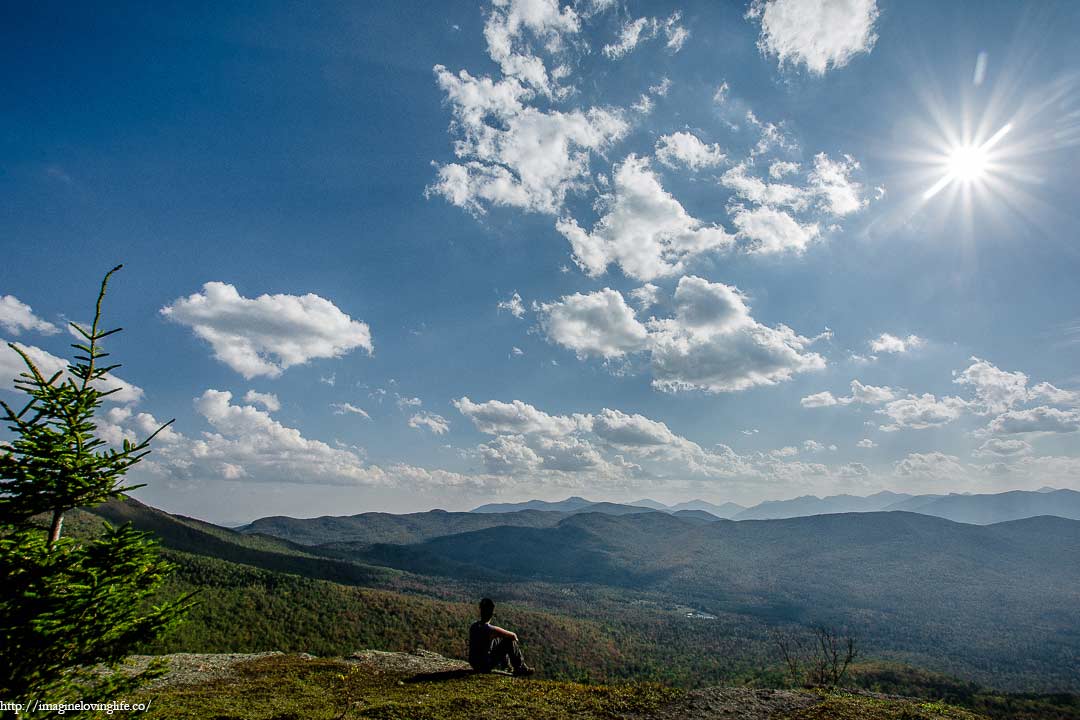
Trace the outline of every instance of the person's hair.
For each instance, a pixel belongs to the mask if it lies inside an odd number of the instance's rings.
[[[493,616],[495,605],[494,601],[489,598],[482,598],[479,603],[480,614],[483,621],[487,621]]]

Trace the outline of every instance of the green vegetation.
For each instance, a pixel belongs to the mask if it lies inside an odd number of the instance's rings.
[[[913,667],[883,663],[868,663],[855,667],[852,673],[852,684],[858,687],[880,693],[929,698],[968,708],[990,717],[1005,720],[1075,720],[1080,717],[1080,695],[1068,694],[1000,693],[975,684]]]
[[[499,675],[476,675],[418,683],[402,682],[406,675],[367,669],[335,659],[306,659],[293,655],[267,657],[239,665],[231,678],[197,685],[176,686],[145,693],[145,698],[153,700],[149,718],[217,718],[224,720],[335,718],[348,717],[379,718],[385,720],[477,720],[489,718],[531,720],[560,719],[572,715],[579,718],[613,718],[618,715],[651,710],[674,697],[678,691],[653,684],[638,683],[615,686],[589,685],[539,680],[522,681]]]
[[[896,700],[858,696],[845,693],[837,693],[825,696],[821,703],[789,715],[790,720],[978,720],[981,716],[940,702],[905,702]]]
[[[116,365],[104,365],[101,341],[118,330],[103,331],[99,328],[102,302],[112,270],[102,282],[91,329],[71,324],[84,341],[73,345],[79,353],[68,368],[46,376],[16,344],[8,345],[23,358],[27,369],[15,383],[29,398],[19,410],[1,402],[5,422],[15,437],[12,443],[0,449],[0,578],[0,698],[34,695],[56,701],[86,697],[107,697],[134,687],[140,679],[96,674],[86,669],[95,664],[116,665],[139,643],[153,640],[175,627],[190,604],[186,595],[153,607],[146,602],[157,594],[173,566],[160,556],[156,544],[129,526],[110,528],[82,541],[62,535],[65,515],[78,506],[93,506],[132,488],[122,486],[123,475],[147,453],[150,438],[138,444],[125,440],[121,450],[104,449],[105,442],[96,436],[94,418],[105,397],[118,389],[102,390]]]
[[[156,644],[154,650],[225,651],[290,650],[342,655],[364,647],[406,651],[419,646],[458,657],[477,596],[499,597],[499,619],[521,629],[529,653],[550,677],[601,682],[632,678],[690,687],[750,682],[773,687],[787,682],[769,631],[822,623],[857,635],[861,656],[914,665],[1017,691],[1067,690],[1078,680],[1072,668],[1077,587],[1068,584],[1080,567],[1072,563],[1077,523],[1050,517],[990,527],[959,526],[936,518],[902,514],[837,516],[780,521],[691,525],[669,516],[621,518],[584,515],[556,527],[572,550],[546,552],[547,566],[559,572],[561,551],[642,574],[640,587],[510,575],[483,578],[465,564],[456,576],[377,567],[348,554],[316,555],[324,550],[257,535],[247,535],[164,513],[130,499],[97,506],[93,513],[155,532],[167,546],[185,550],[169,556],[181,569],[170,590],[175,595],[200,587],[203,607],[173,641]],[[485,530],[478,548],[492,552],[488,566],[514,562],[506,547],[517,548],[521,563],[532,561],[539,551],[527,545],[497,547],[498,530],[532,534],[549,530],[517,527]],[[392,547],[410,555],[420,551],[461,552],[471,561],[466,536],[452,536],[429,543]],[[1039,623],[1031,636],[1021,637],[1025,615],[1041,607]],[[716,620],[687,618],[685,607],[708,611]],[[374,609],[385,605],[409,619],[403,624]],[[292,575],[288,601],[284,601],[282,572]],[[957,558],[949,563],[936,556],[943,545]],[[1029,588],[1008,576],[1027,578]],[[921,592],[925,603],[909,599]],[[1048,555],[1039,543],[1057,550]]]
[[[440,537],[418,543],[365,545],[346,552],[334,544],[333,555],[430,577],[453,578],[503,590],[528,585],[604,587],[614,597],[657,599],[662,606],[684,605],[718,616],[723,621],[698,625],[708,638],[730,630],[732,624],[744,626],[741,636],[765,640],[753,627],[826,626],[843,628],[857,636],[866,655],[919,665],[1016,691],[1080,690],[1080,676],[1074,672],[1080,622],[1080,522],[1056,517],[1041,517],[988,526],[972,526],[912,513],[841,514],[768,521],[693,523],[655,512],[617,517],[597,514],[574,515],[549,528],[501,527]]]
[[[685,692],[650,683],[595,685],[545,680],[523,680],[497,675],[468,675],[416,682],[406,674],[368,668],[338,660],[285,655],[262,658],[238,665],[229,678],[192,685],[177,685],[143,693],[139,700],[152,702],[148,718],[172,719],[213,717],[222,720],[270,720],[364,718],[387,720],[561,720],[570,716],[579,720],[612,720],[622,718],[681,720],[688,717],[677,710]],[[981,716],[945,704],[862,697],[845,693],[820,693],[821,703],[808,709],[772,717],[797,719],[908,720],[980,720]],[[765,714],[749,714],[745,709],[738,717],[765,718]],[[719,714],[695,717],[730,717]]]
[[[362,649],[409,651],[421,647],[449,657],[464,656],[464,632],[474,613],[475,598],[492,592],[499,597],[498,620],[521,634],[529,661],[539,666],[544,679],[609,684],[628,680],[654,682],[669,687],[694,688],[715,685],[785,687],[787,674],[768,634],[773,625],[749,613],[720,612],[715,620],[690,619],[667,595],[624,588],[533,581],[502,583],[429,577],[313,555],[318,548],[296,546],[273,538],[249,536],[160,512],[130,499],[107,502],[88,513],[72,512],[67,526],[72,533],[95,533],[100,526],[100,515],[155,531],[166,544],[189,549],[166,551],[177,570],[160,597],[179,597],[198,588],[200,602],[184,625],[170,636],[142,646],[140,652],[310,652],[322,657],[345,656]],[[1006,695],[930,672],[894,664],[864,663],[851,666],[849,684],[876,692],[922,697],[963,707],[993,718],[1077,720],[1076,696]],[[324,580],[330,566],[343,577],[363,577],[375,587]],[[235,559],[229,560],[193,552],[201,549]],[[860,636],[860,655],[881,655],[863,650],[868,640]]]

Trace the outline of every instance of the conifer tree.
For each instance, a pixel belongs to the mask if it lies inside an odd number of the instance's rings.
[[[122,448],[111,447],[97,435],[96,416],[105,398],[119,390],[110,373],[120,366],[106,363],[101,341],[121,329],[101,330],[102,304],[110,277],[123,266],[118,266],[107,273],[101,284],[91,328],[70,323],[82,341],[71,345],[77,351],[69,367],[46,377],[27,352],[12,342],[7,346],[20,355],[27,369],[16,380],[16,389],[27,396],[24,405],[13,407],[0,400],[4,421],[13,437],[0,444],[0,698],[32,698],[50,702],[69,700],[105,701],[118,699],[148,677],[100,671],[102,667],[115,668],[137,645],[159,637],[180,622],[192,603],[190,595],[154,606],[152,599],[174,569],[147,535],[127,526],[113,527],[106,522],[100,534],[82,539],[63,535],[64,516],[72,510],[99,504],[141,486],[124,484],[125,473],[149,452],[149,443],[168,423],[141,442],[123,441]]]

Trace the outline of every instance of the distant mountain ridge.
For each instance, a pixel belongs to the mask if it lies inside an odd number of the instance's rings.
[[[934,498],[916,508],[914,512],[945,518],[957,522],[982,525],[993,524],[1039,516],[1054,516],[1071,519],[1080,519],[1080,492],[1064,489],[1060,490],[1026,492],[1016,491],[994,494],[970,495],[950,495]]]
[[[762,502],[735,515],[732,519],[739,520],[762,519],[779,519],[824,514],[855,512],[876,512],[885,510],[891,505],[910,499],[912,495],[883,491],[869,496],[860,496],[844,494],[821,498],[810,495],[787,500]]]
[[[647,509],[670,513],[682,511],[702,511],[719,518],[730,519],[736,514],[745,510],[745,506],[730,502],[719,505],[698,499],[669,506],[651,499],[642,499],[626,503],[596,502],[577,496],[573,496],[561,501],[552,501],[532,500],[515,503],[498,503],[486,504],[473,509],[470,513],[508,513],[529,510],[572,513],[583,512],[603,512],[611,514],[627,514],[642,509]]]
[[[611,514],[629,514],[636,508],[672,513],[689,510],[706,512],[720,519],[744,520],[782,519],[835,513],[904,511],[935,516],[970,524],[989,524],[1046,515],[1080,520],[1080,491],[1044,487],[1036,491],[1012,491],[990,494],[933,494],[915,495],[885,491],[866,496],[845,494],[822,497],[808,495],[786,500],[766,501],[749,508],[730,502],[719,505],[701,500],[693,500],[669,506],[651,499],[643,499],[624,504],[596,502],[575,496],[559,502],[535,500],[518,503],[489,504],[473,509],[472,513],[512,513],[527,510],[564,513],[601,512]]]
[[[747,509],[734,503],[715,504],[697,500],[666,506],[654,500],[642,500],[627,504],[591,501],[577,496],[556,502],[535,500],[519,503],[502,503],[485,505],[468,512],[433,511],[403,514],[371,512],[348,516],[327,516],[303,519],[280,516],[261,518],[234,530],[244,535],[262,535],[283,539],[301,546],[314,546],[335,543],[416,543],[440,537],[501,526],[537,528],[553,527],[564,519],[578,514],[593,513],[616,516],[655,513],[699,521],[722,519],[739,521],[784,519],[829,514],[904,511],[939,517],[963,523],[984,525],[1045,515],[1080,520],[1080,491],[1045,489],[980,495],[910,495],[885,491],[868,496],[839,495],[822,498],[807,496],[781,501],[768,501]]]
[[[582,509],[597,503],[577,496],[572,496],[563,501],[553,502],[534,500],[516,503],[498,503],[486,504],[469,511],[473,513],[496,513],[515,512],[523,510],[536,510],[552,512],[571,512]]]
[[[497,526],[547,527],[555,525],[570,513],[555,511],[542,511],[530,508],[514,512],[454,513],[438,510],[418,513],[398,514],[370,512],[349,516],[328,516],[306,519],[277,516],[262,518],[236,529],[238,533],[264,535],[284,539],[302,546],[312,546],[336,542],[370,543],[375,542],[414,543],[446,535],[475,531]],[[650,512],[636,507],[637,511]]]

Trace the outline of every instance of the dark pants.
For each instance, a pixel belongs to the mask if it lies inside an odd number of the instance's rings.
[[[475,668],[481,672],[489,672],[493,669],[505,668],[507,664],[516,671],[524,665],[524,659],[518,643],[510,638],[498,637],[492,641],[485,666]]]

